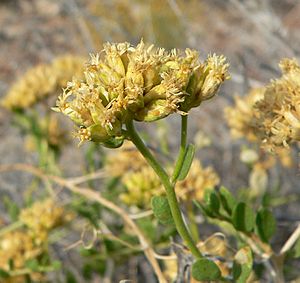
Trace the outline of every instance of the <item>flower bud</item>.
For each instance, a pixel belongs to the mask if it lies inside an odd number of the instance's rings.
[[[209,55],[205,62],[197,67],[190,78],[189,83],[187,87],[187,91],[190,95],[186,99],[183,104],[181,109],[187,112],[190,108],[197,107],[201,104],[201,102],[209,99],[213,97],[217,92],[222,82],[230,78],[228,71],[229,64],[225,63],[226,59],[223,55],[219,56],[212,54],[214,55]]]
[[[169,115],[172,111],[172,109],[168,107],[168,101],[164,99],[158,99],[152,101],[143,109],[137,113],[136,112],[135,118],[136,120],[141,121],[151,122],[165,117]]]

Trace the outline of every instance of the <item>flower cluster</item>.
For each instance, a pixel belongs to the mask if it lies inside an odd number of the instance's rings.
[[[257,111],[254,107],[257,101],[261,100],[264,96],[265,88],[261,88],[255,88],[250,91],[246,96],[242,97],[235,97],[235,105],[231,107],[227,107],[225,110],[225,117],[230,128],[231,134],[233,138],[245,138],[251,142],[256,142],[260,140],[262,133],[258,130],[258,126],[256,121],[254,120],[257,115]]]
[[[0,269],[7,271],[11,270],[10,269],[10,263],[11,261],[15,270],[24,268],[27,261],[34,259],[42,254],[44,251],[43,247],[39,244],[36,243],[34,237],[27,232],[23,230],[16,231],[10,232],[0,237]],[[11,278],[4,279],[4,282],[25,282],[26,280],[24,276],[20,275],[21,276],[16,276],[10,279]],[[33,273],[32,277],[39,281],[42,275],[38,273]]]
[[[291,166],[292,162],[288,146],[294,142],[300,142],[300,67],[295,59],[283,59],[280,63],[280,67],[283,73],[281,77],[270,82],[267,86],[250,90],[249,94],[242,98],[235,98],[235,106],[225,108],[225,117],[230,127],[231,133],[234,138],[245,138],[250,142],[260,144],[262,148],[268,151],[275,152],[282,164],[287,167]],[[273,167],[275,160],[271,157],[260,153],[258,162],[266,169]],[[247,156],[242,155],[243,159]]]
[[[256,123],[260,126],[259,128],[264,134],[262,139],[262,143],[264,147],[273,151],[277,151],[277,148],[288,147],[291,143],[300,141],[300,67],[298,63],[295,59],[283,59],[279,65],[282,71],[282,76],[278,79],[272,81],[266,88],[263,99],[257,102],[256,107],[257,113]]]
[[[135,172],[139,171],[143,167],[148,166],[146,161],[141,154],[132,144],[128,142],[124,142],[124,145],[119,150],[115,151],[111,151],[109,155],[107,156],[105,169],[107,173],[111,176],[120,177],[127,173],[131,172]]]
[[[63,207],[57,205],[54,199],[50,198],[43,201],[37,202],[30,207],[22,210],[20,214],[19,219],[30,231],[35,236],[36,240],[42,242],[46,240],[50,231],[59,226],[69,219],[71,215],[69,215],[65,212]]]
[[[30,107],[39,101],[49,96],[54,94],[63,87],[66,87],[67,83],[73,76],[77,77],[82,75],[84,58],[71,55],[67,55],[55,58],[51,64],[41,64],[28,70],[21,79],[14,84],[1,102],[4,107],[10,109],[25,109]]]
[[[120,146],[123,140],[122,125],[129,120],[146,121],[151,122],[165,117],[175,112],[185,114],[193,107],[198,106],[201,102],[214,96],[222,82],[229,78],[228,67],[224,56],[210,55],[204,63],[199,61],[199,55],[195,50],[186,49],[184,53],[174,49],[168,52],[161,48],[156,48],[152,45],[147,46],[141,41],[135,48],[128,43],[112,44],[108,43],[104,45],[104,49],[100,54],[92,55],[90,60],[85,69],[83,80],[73,79],[57,101],[55,110],[68,116],[79,126],[78,135],[81,141],[90,140],[102,143],[107,146]]]
[[[64,208],[56,204],[53,198],[49,198],[43,201],[38,201],[28,208],[22,209],[19,215],[19,221],[23,226],[1,234],[0,239],[0,269],[8,272],[12,272],[11,276],[1,282],[7,283],[14,282],[24,282],[27,280],[21,271],[26,270],[28,261],[33,260],[40,262],[44,255],[47,255],[48,249],[48,239],[49,235],[53,229],[71,220],[73,216],[72,214],[66,212]],[[32,271],[29,277],[38,282],[42,282],[43,276],[42,272]]]
[[[152,196],[162,195],[164,194],[164,190],[158,177],[145,161],[139,152],[130,148],[126,143],[125,146],[120,149],[117,154],[112,153],[112,155],[108,156],[108,172],[117,172],[117,176],[120,176],[122,184],[125,186],[125,191],[120,196],[121,201],[130,206],[132,205],[141,208],[149,208]],[[193,161],[190,172],[185,180],[177,182],[175,189],[178,197],[184,202],[193,199],[200,201],[203,199],[205,190],[214,188],[215,186],[219,184],[219,177],[211,166],[204,168],[198,159]],[[170,167],[166,169],[170,171]],[[136,162],[132,162],[133,159]]]
[[[126,192],[122,193],[120,196],[121,201],[128,205],[133,205],[137,206],[141,208],[149,208],[149,204],[151,203],[151,197],[164,194],[164,190],[158,177],[155,173],[153,169],[148,166],[144,166],[138,171],[134,172],[130,172],[124,175],[122,179],[122,183],[126,186]]]
[[[159,179],[151,167],[145,166],[136,171],[130,172],[124,175],[121,180],[126,187],[126,191],[120,195],[120,199],[127,205],[133,205],[142,208],[149,208],[152,196],[162,195],[164,194],[164,190]],[[175,188],[176,194],[181,201],[186,202],[190,200],[195,200],[202,201],[206,189],[212,189],[219,184],[219,178],[215,171],[210,167],[203,168],[199,160],[195,160],[192,165],[189,173],[186,179],[177,183]]]

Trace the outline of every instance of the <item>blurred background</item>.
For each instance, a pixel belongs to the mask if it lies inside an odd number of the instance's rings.
[[[221,183],[233,190],[248,186],[249,167],[241,162],[239,157],[241,141],[231,139],[229,130],[224,117],[224,107],[233,104],[233,96],[245,96],[251,88],[267,84],[272,79],[280,76],[278,65],[281,58],[300,58],[300,2],[296,0],[153,0],[146,1],[134,0],[3,0],[0,3],[0,98],[4,97],[11,85],[23,75],[26,70],[40,63],[49,62],[59,55],[74,54],[88,58],[89,53],[101,51],[103,43],[127,41],[135,45],[142,39],[146,42],[168,49],[175,48],[192,48],[198,50],[202,60],[210,53],[224,54],[230,63],[231,80],[224,83],[217,97],[190,112],[189,137],[191,141],[207,139],[209,145],[198,151],[197,155],[203,164],[213,166],[220,177]],[[18,128],[12,126],[12,113],[0,108],[0,164],[19,163],[37,164],[37,152],[27,150],[23,135]],[[290,194],[299,195],[299,156],[296,150],[293,156],[294,167],[287,169],[278,164],[272,168],[269,179],[273,188],[280,181],[281,186],[279,196]],[[86,144],[79,151],[76,140],[64,150],[59,161],[63,175],[69,177],[81,175],[86,169],[84,151],[89,150]],[[1,196],[8,195],[18,202],[22,202],[22,192],[31,179],[24,173],[11,174],[0,175],[0,184]],[[281,243],[291,231],[288,225],[289,221],[300,221],[298,201],[281,205],[274,210],[281,226],[286,228],[276,240]],[[180,121],[176,114],[165,121],[169,130],[168,139],[172,151],[177,152]],[[145,125],[143,129],[150,134],[153,130],[153,126]],[[154,139],[150,144],[157,146]]]

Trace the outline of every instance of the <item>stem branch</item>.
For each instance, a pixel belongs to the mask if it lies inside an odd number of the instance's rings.
[[[179,153],[176,161],[174,171],[172,177],[172,182],[175,183],[180,173],[184,159],[186,149],[187,141],[187,128],[188,116],[186,115],[182,115],[181,118],[181,141]]]
[[[174,185],[170,182],[169,177],[167,173],[154,157],[149,150],[145,145],[134,128],[133,121],[130,121],[126,123],[127,132],[131,140],[144,157],[146,160],[156,173],[160,179],[166,191],[167,197],[176,228],[181,237],[185,242],[185,243],[190,250],[193,255],[197,258],[201,258],[202,254],[201,253],[196,246],[183,220],[182,216],[174,189]],[[186,132],[184,135],[186,136]]]

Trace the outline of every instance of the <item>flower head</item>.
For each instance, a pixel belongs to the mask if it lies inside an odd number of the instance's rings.
[[[260,130],[263,131],[262,143],[264,147],[273,151],[281,147],[288,147],[291,143],[300,141],[300,67],[298,63],[295,59],[283,59],[279,65],[283,73],[280,78],[272,81],[267,87],[263,97],[256,105],[257,115],[255,121],[260,126]]]
[[[17,230],[5,234],[0,237],[0,268],[5,271],[9,272],[11,269],[11,263],[12,261],[15,270],[21,269],[19,270],[25,269],[27,261],[35,259],[39,257],[45,252],[45,248],[41,245],[36,243],[35,238],[25,230]],[[19,283],[27,281],[24,275],[20,274],[19,276],[14,276],[14,277],[1,280],[1,282],[13,282]],[[42,273],[32,272],[31,277],[38,281],[42,280]]]
[[[51,198],[42,201],[36,202],[30,207],[22,210],[19,217],[20,221],[27,226],[32,234],[35,235],[35,239],[41,242],[47,240],[48,235],[50,231],[57,227],[61,225],[67,220],[69,220],[69,215],[65,212],[63,207],[57,205],[55,201]]]
[[[156,195],[161,195],[165,192],[158,177],[155,173],[152,168],[148,166],[143,166],[139,171],[135,172],[130,172],[124,175],[122,179],[122,183],[126,186],[126,192],[122,193],[120,196],[121,201],[128,205],[133,205],[142,208],[149,208],[149,204],[151,203],[151,198]]]
[[[111,44],[107,43],[101,53],[92,55],[85,68],[83,80],[75,79],[69,83],[63,94],[58,98],[55,109],[70,117],[79,127],[77,136],[83,141],[90,140],[103,143],[108,146],[120,146],[123,140],[122,125],[129,120],[145,121],[149,122],[157,120],[176,112],[186,114],[191,108],[199,105],[202,101],[210,98],[215,95],[220,85],[224,80],[229,78],[228,71],[228,66],[225,62],[225,57],[212,55],[204,63],[200,63],[198,51],[187,49],[184,53],[174,49],[168,52],[161,48],[156,48],[152,45],[148,46],[141,41],[135,48],[128,43]]]
[[[54,94],[63,87],[66,87],[67,82],[74,76],[80,76],[83,70],[83,65],[84,59],[80,57],[71,55],[59,56],[52,62],[48,64],[41,64],[28,70],[20,80],[19,80],[12,86],[7,94],[1,102],[2,105],[10,110],[15,109],[25,109],[32,106],[39,101],[49,96]]]
[[[279,79],[272,80],[267,86],[251,90],[248,95],[242,98],[236,98],[234,107],[228,107],[225,111],[225,116],[230,127],[233,138],[246,138],[248,141],[260,144],[262,148],[268,151],[275,152],[277,156],[283,165],[289,167],[292,163],[291,155],[288,148],[290,144],[300,141],[300,67],[295,59],[282,59],[279,65],[282,71],[282,75]],[[275,160],[271,157],[267,156],[261,152],[258,162],[266,169],[272,167]]]
[[[259,130],[259,127],[255,119],[256,115],[257,115],[257,111],[254,107],[257,101],[261,100],[264,95],[265,88],[261,87],[262,88],[255,88],[250,91],[246,96],[242,97],[235,97],[235,105],[225,109],[225,117],[229,125],[231,134],[233,138],[245,138],[251,142],[255,142],[261,139],[262,134]]]
[[[117,177],[121,177],[127,173],[136,172],[142,168],[148,165],[146,161],[138,150],[134,147],[128,142],[124,142],[124,145],[119,149],[115,151],[111,151],[109,155],[107,156],[105,169],[107,173],[111,176]],[[134,162],[131,161],[134,160]]]

